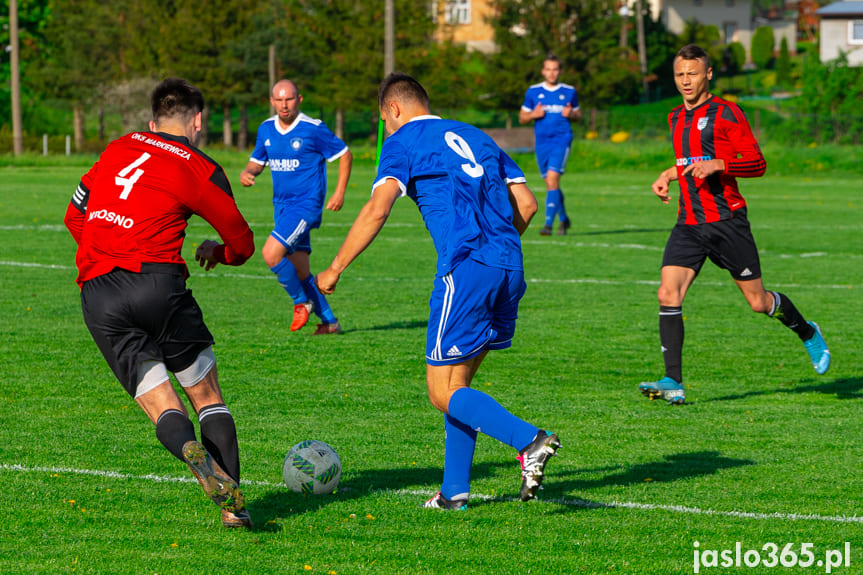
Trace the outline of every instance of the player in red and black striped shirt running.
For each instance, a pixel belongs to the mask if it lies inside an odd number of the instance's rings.
[[[675,165],[662,172],[652,186],[653,191],[665,204],[669,203],[669,182],[678,180],[680,189],[678,220],[667,242],[661,267],[661,283],[658,291],[660,339],[665,363],[665,377],[658,381],[642,383],[638,389],[650,399],[660,397],[673,404],[682,404],[686,398],[682,382],[682,350],[684,335],[682,306],[686,293],[707,258],[723,269],[728,270],[753,311],[775,317],[797,334],[804,343],[816,372],[823,375],[830,366],[830,353],[816,323],[806,321],[788,297],[778,292],[764,290],[758,253],[747,218],[745,201],[738,190],[736,177],[761,177],[766,169],[766,163],[747,121],[739,106],[710,94],[709,85],[712,75],[707,53],[698,46],[688,45],[680,50],[674,60],[674,75],[676,84],[684,103],[669,114],[669,122],[677,160]]]

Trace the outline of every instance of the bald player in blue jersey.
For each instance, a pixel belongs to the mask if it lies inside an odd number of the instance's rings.
[[[514,334],[518,304],[526,289],[520,237],[538,208],[521,170],[485,133],[469,125],[430,115],[428,96],[419,82],[405,74],[390,74],[379,89],[379,109],[389,135],[382,148],[378,172],[370,200],[363,207],[329,268],[318,274],[318,288],[325,293],[332,293],[346,267],[369,246],[384,224],[396,199],[406,195],[417,203],[438,255],[427,333],[426,355],[428,392],[432,405],[445,414],[445,462],[442,489],[424,504],[425,508],[467,509],[472,460],[479,430],[517,450],[522,467],[521,500],[533,499],[542,482],[545,465],[560,445],[558,437],[516,417],[485,393],[469,388],[473,377],[489,350],[509,348]]]
[[[540,231],[541,235],[551,235],[555,216],[559,219],[558,235],[564,235],[571,226],[571,220],[566,212],[563,193],[560,188],[560,179],[565,170],[571,148],[572,134],[570,122],[579,119],[581,115],[577,93],[574,87],[559,81],[561,65],[558,56],[550,55],[544,60],[542,71],[544,82],[530,86],[527,91],[518,117],[520,124],[527,124],[533,121],[535,134],[535,151],[538,167],[547,187],[545,222]]]
[[[245,187],[254,185],[256,177],[269,165],[272,176],[275,227],[262,248],[263,259],[295,303],[290,331],[297,331],[306,325],[312,311],[322,320],[313,335],[337,334],[341,332],[341,326],[325,298],[315,287],[309,259],[311,251],[310,231],[320,226],[327,188],[327,162],[339,161],[337,183],[326,208],[333,211],[341,210],[352,166],[352,154],[343,141],[333,134],[323,122],[306,115],[298,110],[303,99],[294,83],[289,80],[281,80],[273,86],[270,102],[278,114],[262,122],[257,134],[256,146],[246,167],[241,173],[240,182]]]

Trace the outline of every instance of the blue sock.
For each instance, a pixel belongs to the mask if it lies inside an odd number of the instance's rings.
[[[489,395],[471,388],[460,388],[451,396],[448,407],[449,415],[472,428],[514,448],[520,450],[527,446],[534,438],[539,431],[537,427],[518,418],[510,413]]]
[[[320,317],[324,323],[335,323],[337,320],[329,306],[325,297],[317,288],[314,283],[314,276],[310,274],[306,279],[302,281],[302,289],[307,299],[313,303],[314,307],[314,313]]]
[[[277,275],[280,284],[291,297],[295,305],[309,301],[304,291],[303,287],[297,275],[295,267],[287,257],[284,257],[278,264],[269,269]]]
[[[445,415],[445,462],[441,494],[448,499],[464,499],[469,495],[470,473],[476,444],[477,432],[449,415]]]
[[[565,222],[569,219],[565,207],[565,203],[563,194],[561,189],[556,190],[558,199],[557,203],[559,207],[558,212],[558,218],[561,223]]]
[[[545,225],[549,227],[553,225],[555,217],[559,209],[559,206],[557,200],[557,194],[559,194],[559,190],[548,190],[546,196],[546,200],[545,204],[546,208],[545,217]]]

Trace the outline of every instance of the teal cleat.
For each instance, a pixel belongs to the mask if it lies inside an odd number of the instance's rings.
[[[803,342],[810,357],[812,364],[817,374],[821,375],[827,372],[830,366],[831,359],[831,355],[820,329],[819,325],[814,322],[810,321],[806,322],[815,329],[815,334],[810,338]]]
[[[678,405],[685,403],[685,391],[682,385],[669,377],[665,377],[656,382],[644,382],[639,385],[639,391],[646,397],[652,400],[659,398],[666,400],[669,404]]]

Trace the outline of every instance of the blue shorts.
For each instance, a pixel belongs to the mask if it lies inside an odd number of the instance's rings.
[[[270,235],[279,241],[287,250],[288,254],[298,251],[311,253],[310,230],[320,226],[320,219],[312,220],[308,215],[291,210],[291,206],[275,206],[275,228]]]
[[[523,272],[489,267],[470,259],[460,263],[448,274],[442,277],[436,277],[430,301],[430,314],[427,332],[426,359],[428,365],[450,365],[464,362],[487,350],[510,348],[515,329],[519,301],[527,290]]]
[[[535,145],[535,151],[538,167],[542,177],[545,178],[549,170],[561,174],[565,173],[566,166],[570,152],[570,147],[571,141],[556,141],[552,141]]]

